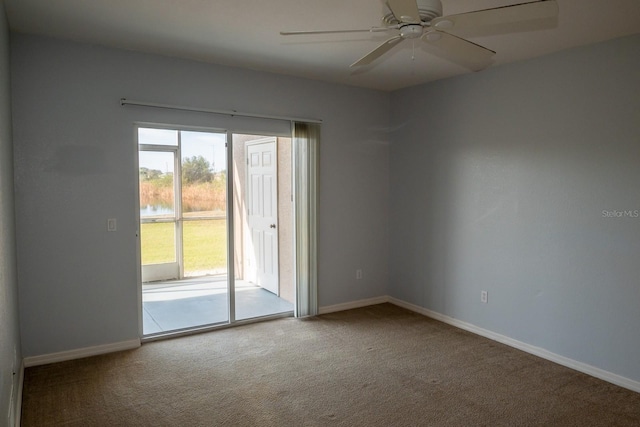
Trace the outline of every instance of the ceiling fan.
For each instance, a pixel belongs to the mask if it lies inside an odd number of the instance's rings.
[[[390,11],[382,17],[384,26],[361,29],[306,31],[290,31],[280,32],[282,36],[366,32],[382,32],[398,30],[399,34],[389,39],[351,65],[355,67],[369,65],[402,41],[421,39],[429,52],[474,71],[478,71],[490,65],[492,57],[496,52],[465,39],[463,37],[493,35],[552,28],[557,25],[558,7],[556,0],[542,0],[513,5],[444,16],[441,0],[387,0],[385,4]]]

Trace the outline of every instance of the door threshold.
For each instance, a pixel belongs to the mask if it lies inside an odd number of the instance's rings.
[[[290,317],[294,316],[294,311],[287,311],[289,312],[284,312],[247,319],[237,320],[232,323],[223,323],[173,330],[175,331],[165,331],[153,334],[145,335],[141,338],[141,343],[145,343],[180,337],[192,335],[239,326],[266,321]]]

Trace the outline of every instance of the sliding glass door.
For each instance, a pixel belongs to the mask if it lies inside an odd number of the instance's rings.
[[[293,220],[291,139],[273,136],[233,134],[233,159],[234,181],[233,185],[234,199],[233,209],[234,213],[234,312],[234,320],[245,320],[281,313],[293,312],[295,300],[293,269]]]
[[[137,131],[140,208],[140,236],[143,336],[150,337],[277,315],[293,315],[296,296],[294,288],[294,210],[292,184],[292,149],[291,138],[263,135],[245,135],[177,129],[139,127]]]
[[[138,127],[141,267],[143,310],[143,334],[150,335],[229,322],[227,263],[227,188],[226,133]]]

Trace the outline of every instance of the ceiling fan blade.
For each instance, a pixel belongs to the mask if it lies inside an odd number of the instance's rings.
[[[426,51],[442,58],[458,64],[473,71],[479,71],[489,66],[495,52],[472,42],[444,32],[433,30],[422,36],[422,40],[426,42],[422,47]]]
[[[390,26],[388,27],[372,27],[368,29],[359,29],[337,30],[314,30],[308,31],[304,30],[300,31],[283,31],[279,34],[285,36],[294,35],[302,35],[325,34],[352,33],[367,32],[382,32],[399,28],[396,26]]]
[[[386,41],[375,49],[357,61],[353,63],[350,67],[366,65],[370,64],[372,62],[381,56],[403,40],[402,36],[397,36]]]
[[[494,35],[526,31],[532,31],[556,27],[559,10],[557,2],[553,0],[544,0],[535,2],[482,10],[471,12],[440,17],[432,20],[431,26],[462,37]]]
[[[406,23],[420,23],[421,19],[420,18],[419,12],[416,0],[387,0],[387,5],[395,17],[399,22]]]

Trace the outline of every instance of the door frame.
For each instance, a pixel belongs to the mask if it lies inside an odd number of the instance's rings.
[[[306,144],[296,137],[294,129],[297,122],[291,121],[292,165],[292,188],[294,203],[294,289],[296,296],[294,307],[294,316],[299,317],[317,315],[317,257],[318,213],[319,149],[318,140]],[[139,184],[136,189],[135,205],[136,235],[136,254],[138,297],[138,328],[141,341],[146,342],[235,326],[264,320],[264,318],[235,320],[235,292],[234,243],[233,179],[227,179],[227,260],[228,322],[223,324],[211,325],[159,335],[145,337],[143,331],[143,321],[140,222],[140,203]],[[139,181],[139,157],[138,128],[147,128],[226,133],[227,176],[232,177],[234,173],[233,162],[233,145],[232,136],[236,133],[241,134],[246,132],[211,127],[191,126],[137,121],[132,123],[134,147],[135,179]],[[270,316],[272,318],[289,316],[285,314]],[[301,301],[309,303],[301,307]],[[261,134],[272,134],[268,131]]]

